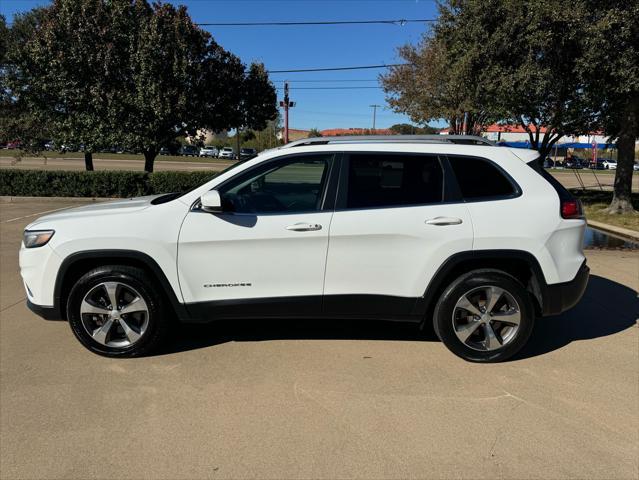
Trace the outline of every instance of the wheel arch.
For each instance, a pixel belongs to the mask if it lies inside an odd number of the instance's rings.
[[[544,310],[546,284],[544,276],[538,261],[531,253],[519,250],[480,250],[460,252],[449,257],[439,268],[429,283],[422,297],[417,300],[413,313],[422,317],[426,320],[432,316],[437,301],[445,289],[451,282],[462,274],[473,270],[489,268],[503,271],[511,275],[521,282],[532,297],[536,315],[541,315]]]
[[[141,268],[149,273],[156,282],[156,287],[160,288],[165,297],[168,298],[174,313],[181,319],[190,317],[185,307],[180,301],[162,269],[153,258],[142,252],[131,250],[92,250],[73,253],[64,259],[57,273],[54,290],[54,307],[62,318],[66,320],[66,304],[70,290],[79,278],[92,269],[104,265],[123,265]]]

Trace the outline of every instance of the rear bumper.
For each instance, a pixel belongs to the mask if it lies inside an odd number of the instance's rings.
[[[32,312],[46,320],[63,320],[63,317],[60,312],[58,308],[54,307],[45,306],[37,305],[28,300],[27,301],[27,306]]]
[[[577,304],[583,295],[587,286],[589,277],[589,268],[584,260],[574,279],[568,282],[556,284],[547,285],[544,293],[543,312],[543,316],[556,315],[568,310]]]

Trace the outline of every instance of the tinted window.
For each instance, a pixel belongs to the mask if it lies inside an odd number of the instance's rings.
[[[224,210],[240,213],[274,213],[279,212],[286,213],[319,210],[322,191],[326,180],[330,155],[298,157],[288,163],[260,168],[233,180],[222,189],[221,193]]]
[[[420,155],[384,154],[351,154],[350,158],[347,203],[347,208],[358,208],[392,206],[415,205],[441,202],[443,190],[443,176],[441,166],[437,157]]]
[[[448,157],[457,179],[463,197],[467,199],[476,199],[481,198],[510,196],[515,193],[515,189],[513,185],[497,167],[489,161],[476,158],[454,157]]]

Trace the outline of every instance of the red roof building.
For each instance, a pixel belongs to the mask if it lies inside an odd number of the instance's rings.
[[[335,129],[326,129],[321,131],[322,136],[335,136],[358,135],[392,135],[396,133],[389,129],[375,129],[351,128],[343,129],[337,128]]]

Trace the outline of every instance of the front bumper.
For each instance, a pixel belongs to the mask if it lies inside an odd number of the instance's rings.
[[[547,285],[543,297],[543,315],[546,316],[559,314],[568,310],[576,305],[582,297],[586,289],[588,282],[590,269],[584,260],[574,279],[568,282],[556,284]]]

